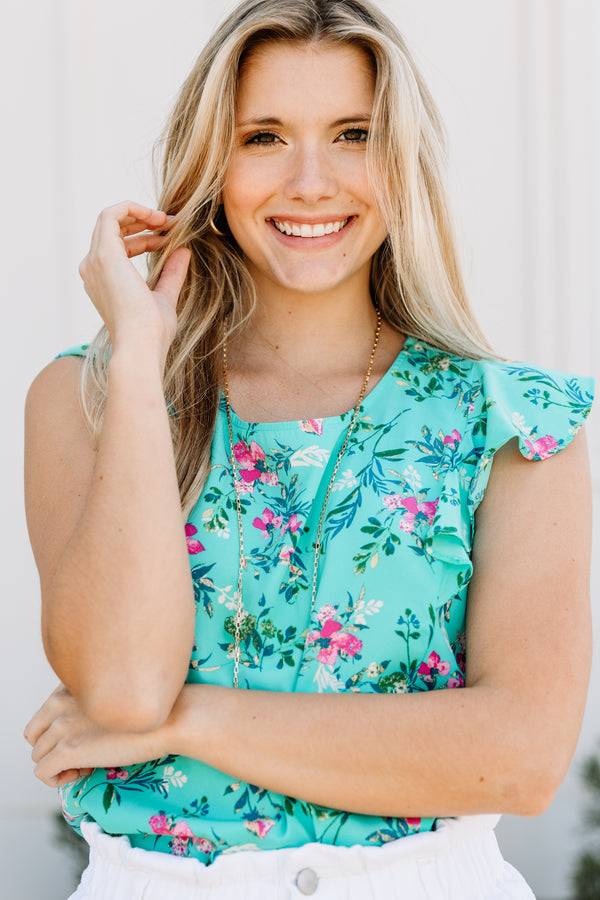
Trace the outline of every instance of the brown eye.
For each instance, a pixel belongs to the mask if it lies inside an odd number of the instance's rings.
[[[343,142],[357,143],[366,142],[368,136],[368,132],[366,129],[358,128],[351,128],[343,132],[338,139]]]
[[[246,144],[265,145],[272,144],[279,140],[277,136],[270,132],[259,132],[249,137],[245,142]]]

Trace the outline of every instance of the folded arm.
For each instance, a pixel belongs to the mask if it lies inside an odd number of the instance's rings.
[[[97,449],[84,421],[79,400],[80,361],[70,357],[54,361],[39,375],[30,389],[26,409],[26,503],[29,532],[40,575],[42,595],[42,633],[47,656],[57,674],[94,720],[113,728],[131,727],[147,730],[165,720],[185,679],[193,640],[194,604],[170,430],[162,383],[164,362],[176,325],[175,306],[187,269],[189,251],[179,248],[169,257],[155,290],[151,292],[128,257],[160,246],[161,236],[144,231],[169,228],[166,214],[125,202],[100,214],[90,252],[80,268],[86,288],[110,331],[113,351],[108,371],[108,388],[103,427]]]
[[[535,814],[547,807],[563,777],[573,753],[583,713],[591,659],[589,592],[590,525],[590,489],[585,440],[581,435],[561,453],[541,463],[523,460],[513,443],[496,455],[486,495],[477,515],[476,540],[473,553],[474,573],[468,596],[466,687],[403,695],[320,695],[238,690],[206,685],[185,685],[164,725],[146,734],[99,734],[72,707],[64,695],[42,708],[27,728],[39,777],[53,784],[81,767],[131,764],[172,752],[196,758],[239,779],[324,806],[368,814],[403,816],[452,815],[492,811]]]

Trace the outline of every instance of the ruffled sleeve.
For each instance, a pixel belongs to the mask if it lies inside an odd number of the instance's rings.
[[[88,344],[78,344],[80,345],[75,345],[63,351],[56,356],[56,359],[64,357],[73,356],[83,357],[85,356],[89,346]]]
[[[518,363],[506,364],[482,360],[474,365],[481,373],[481,403],[474,412],[473,432],[479,435],[477,451],[479,455],[478,465],[471,483],[470,494],[473,509],[479,505],[486,487],[494,454],[512,438],[518,438],[519,451],[526,459],[535,461],[544,460],[566,447],[581,428],[590,412],[594,394],[594,380],[589,377],[582,377]]]

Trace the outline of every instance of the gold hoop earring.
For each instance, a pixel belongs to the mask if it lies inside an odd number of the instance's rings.
[[[216,236],[221,237],[225,237],[228,235],[224,232],[218,229],[213,219],[213,216],[211,215],[208,220],[208,224],[211,230]],[[222,205],[219,209],[217,214],[222,211]]]

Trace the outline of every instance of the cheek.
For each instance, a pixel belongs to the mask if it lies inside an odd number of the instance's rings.
[[[253,160],[238,160],[230,169],[222,195],[226,214],[230,212],[232,217],[244,217],[253,216],[267,200],[273,189],[273,175],[268,166],[257,166]]]
[[[254,206],[254,197],[253,182],[249,179],[244,177],[243,172],[238,171],[229,178],[227,182],[227,186],[223,192],[223,200],[225,212],[229,220],[251,213]]]

